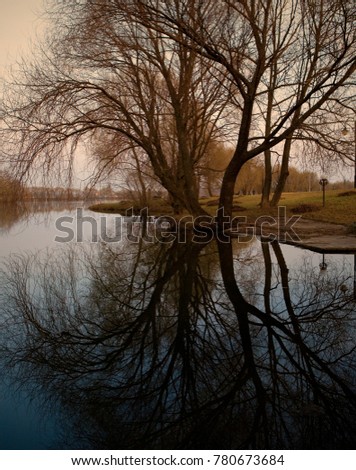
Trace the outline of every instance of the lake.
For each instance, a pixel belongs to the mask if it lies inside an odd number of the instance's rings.
[[[136,219],[96,214],[72,204],[54,203],[0,208],[0,449],[353,449],[356,442],[356,387],[354,255],[323,255],[276,242],[263,243],[257,238],[230,242],[193,240],[189,232],[184,240],[156,230],[153,219],[145,231]]]

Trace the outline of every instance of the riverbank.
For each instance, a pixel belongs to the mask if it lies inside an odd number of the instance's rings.
[[[322,191],[311,192],[284,193],[280,201],[279,206],[286,207],[286,211],[288,215],[302,215],[304,219],[346,225],[350,225],[356,221],[356,190],[342,191],[335,190],[331,191],[326,191],[326,200],[325,207],[322,206]],[[241,212],[249,219],[254,220],[261,216],[271,215],[276,217],[277,213],[277,208],[262,208],[259,206],[260,200],[260,195],[248,195],[244,196],[234,196],[235,213]],[[89,209],[97,212],[108,213],[118,213],[124,215],[127,210],[132,208],[134,212],[138,214],[141,208],[136,202],[128,200],[122,200],[120,201],[108,201],[90,206]],[[172,215],[172,207],[163,199],[158,198],[153,200],[148,206],[150,215]],[[218,207],[218,197],[212,197],[210,198],[202,198],[200,202],[202,206],[209,214],[214,215]]]
[[[240,217],[239,227],[244,232],[253,232],[263,236],[274,235],[286,242],[293,245],[324,252],[347,252],[356,253],[356,191],[327,191],[325,208],[322,204],[322,191],[305,193],[284,193],[279,206],[286,209],[270,208],[266,209],[259,207],[260,195],[249,196],[235,196],[234,201],[234,216]],[[132,209],[132,214],[139,214],[141,208],[132,201],[113,201],[90,206],[91,210],[104,213],[116,213],[127,216],[127,210]],[[173,217],[172,208],[163,200],[155,199],[148,209],[148,214],[154,216],[168,216]],[[201,200],[202,208],[212,216],[216,215],[218,204],[218,198],[206,198]],[[287,222],[293,228],[288,232],[284,232],[284,226]],[[280,219],[283,212],[284,220]]]

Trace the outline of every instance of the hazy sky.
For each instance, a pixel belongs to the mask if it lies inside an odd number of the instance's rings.
[[[27,54],[31,48],[31,38],[35,39],[36,32],[40,33],[43,28],[43,22],[39,17],[42,10],[43,0],[0,0],[0,76],[4,76],[6,69],[20,58],[21,54]]]
[[[21,56],[30,54],[36,41],[36,35],[40,37],[45,28],[44,21],[40,18],[43,11],[44,0],[0,0],[0,80],[5,77],[9,70],[10,66],[21,60]],[[86,179],[90,173],[87,169],[87,164],[84,155],[79,153],[76,160],[76,172],[75,185],[79,185],[79,180]]]

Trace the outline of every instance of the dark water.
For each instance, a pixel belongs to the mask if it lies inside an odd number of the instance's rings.
[[[0,312],[0,449],[43,449],[47,448],[86,449],[339,449],[354,448],[356,432],[356,404],[354,256],[348,255],[323,255],[276,243],[262,243],[254,238],[247,243],[191,243],[188,236],[185,243],[126,237],[125,227],[119,230],[122,240],[114,243],[90,243],[92,225],[88,221],[83,233],[84,242],[55,243],[57,218],[75,216],[74,208],[51,209],[0,216],[1,263]],[[107,230],[113,230],[114,216],[106,216]],[[102,221],[97,214],[94,219],[101,225]]]

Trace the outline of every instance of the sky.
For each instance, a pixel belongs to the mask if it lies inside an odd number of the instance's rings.
[[[6,76],[8,68],[22,57],[20,55],[26,55],[32,50],[31,40],[35,42],[36,34],[40,35],[44,28],[44,22],[40,17],[43,6],[43,0],[0,0],[0,78]]]
[[[38,38],[41,37],[46,26],[43,18],[41,18],[41,13],[43,13],[45,0],[0,0],[0,81],[8,75],[10,67],[16,65],[16,61],[20,61],[22,56],[30,55]],[[84,154],[80,154],[78,161],[78,176],[80,180],[88,177]],[[345,170],[347,177],[351,177],[351,170]]]
[[[22,57],[30,56],[35,48],[36,43],[45,30],[46,26],[45,22],[41,14],[43,14],[45,0],[0,0],[0,80],[5,79],[9,76],[10,68],[20,61]],[[91,173],[87,168],[85,155],[80,151],[76,159],[74,185],[78,187],[85,185],[85,182]]]

